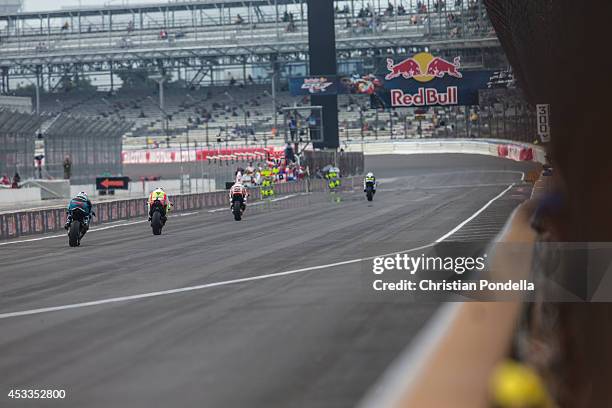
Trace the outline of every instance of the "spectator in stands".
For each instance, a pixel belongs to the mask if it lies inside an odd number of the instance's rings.
[[[286,32],[292,33],[297,31],[297,28],[294,22],[292,21],[290,21],[287,26],[286,28]]]
[[[6,175],[4,175],[0,180],[0,184],[8,186],[12,184],[11,183],[10,178]]]
[[[159,34],[159,38],[162,40],[166,40],[168,38],[168,34],[164,27],[162,28]]]
[[[297,132],[297,122],[295,117],[293,115],[290,119],[289,123],[289,127],[291,140],[296,140]]]
[[[15,172],[15,174],[13,177],[12,188],[19,188],[19,184],[21,181],[20,174],[19,176],[18,172]]]
[[[239,25],[244,23],[244,20],[240,14],[237,14],[235,22],[236,25]]]
[[[404,4],[400,4],[397,9],[397,14],[400,16],[402,16],[406,14],[406,11],[403,5]]]
[[[68,30],[70,26],[68,21],[67,21],[62,25],[61,29],[62,31],[66,31]]]
[[[289,14],[287,10],[285,10],[283,14],[282,22],[283,20],[283,22],[287,22],[291,21],[288,19],[290,19]],[[336,10],[338,7],[339,6],[336,6]]]
[[[394,7],[392,3],[389,0],[388,5],[388,6],[385,12],[385,15],[389,16],[393,16],[394,11]]]
[[[295,155],[293,147],[288,143],[287,143],[284,150],[285,157],[287,161],[288,162],[295,162]]]
[[[127,31],[129,33],[133,32],[134,30],[134,24],[133,20],[132,20],[128,22]]]

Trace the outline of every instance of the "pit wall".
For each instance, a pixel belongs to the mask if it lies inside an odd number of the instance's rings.
[[[0,214],[0,240],[2,240],[53,232],[62,231],[66,219],[65,206],[57,206],[25,211]],[[145,197],[136,199],[120,199],[94,203],[94,210],[97,216],[93,218],[92,226],[103,224],[115,221],[146,218],[147,214]],[[175,195],[169,197],[174,204],[173,212],[179,212],[194,211],[202,209],[223,207],[228,205],[228,194],[226,190],[204,193]],[[324,180],[309,180],[296,182],[280,183],[274,186],[275,194],[280,195],[313,191],[325,191],[327,187]],[[250,200],[261,200],[260,189],[252,189]],[[348,189],[354,183],[349,177],[346,184]]]
[[[420,140],[390,141],[367,143],[362,144],[356,143],[347,146],[347,151],[363,151],[365,155],[388,154],[424,154],[447,153],[479,154],[507,158],[518,161],[535,161],[541,163],[545,163],[545,152],[544,147],[528,143],[518,142],[510,142],[506,140],[492,139],[435,139],[431,140]]]

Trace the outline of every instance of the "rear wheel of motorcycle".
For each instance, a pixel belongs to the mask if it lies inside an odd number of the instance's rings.
[[[367,199],[368,201],[372,201],[373,199],[373,193],[371,189],[368,189],[366,195],[367,193]]]
[[[70,247],[74,247],[79,246],[80,242],[80,237],[81,225],[80,221],[71,221],[68,237],[69,235],[69,245]]]
[[[234,201],[232,207],[232,209],[234,216],[235,221],[240,221],[241,219],[242,212],[241,209],[241,203],[238,201]]]
[[[151,225],[153,234],[156,235],[161,235],[162,227],[161,215],[159,211],[155,211],[152,216]]]

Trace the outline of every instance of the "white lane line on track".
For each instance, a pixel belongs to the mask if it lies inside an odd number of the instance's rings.
[[[248,205],[251,206],[256,206],[265,204],[267,202],[274,202],[281,201],[301,195],[305,195],[309,193],[300,193],[296,194],[292,194],[285,196],[280,197],[266,201],[259,201]],[[219,208],[206,211],[209,213],[214,213],[222,211],[227,211],[229,207],[222,207],[224,208]]]
[[[447,331],[458,312],[462,302],[449,302],[442,305],[428,321],[427,325],[422,329],[417,334],[411,345],[407,346],[392,362],[382,375],[366,393],[362,400],[358,403],[357,408],[386,408],[398,406],[399,403],[418,379],[418,375],[428,359],[433,355],[434,351]],[[475,213],[448,233],[435,242],[439,242],[449,237],[474,218],[513,187],[514,182]],[[521,181],[525,180],[523,174]],[[470,234],[470,238],[475,238]],[[485,238],[490,239],[490,235]]]
[[[452,235],[480,214],[494,202],[501,197],[515,185],[515,183],[509,184],[509,186],[496,196],[490,200],[482,207],[469,217],[450,231],[446,234],[436,240],[435,243],[439,243]]]
[[[148,220],[144,219],[146,220],[141,220],[108,225],[90,229],[87,233],[97,232],[120,227],[133,225],[143,223],[148,223]],[[0,246],[2,246],[20,243],[32,242],[55,238],[66,237],[66,233],[63,234],[53,235],[34,238],[31,238],[0,243]],[[181,217],[195,215],[200,212],[190,212],[188,213],[184,213],[172,215],[169,217]]]
[[[24,239],[5,242],[0,242],[0,246],[22,243],[33,242],[50,239],[66,237],[65,232],[64,234],[50,235],[41,237]],[[88,233],[105,230],[149,222],[146,220],[135,221],[108,225],[91,229]],[[301,193],[299,194],[294,194],[277,198],[270,201],[282,201],[299,195],[303,195],[308,193]],[[184,217],[198,214],[200,212],[196,211],[195,212],[183,213],[172,215],[169,217]],[[210,213],[221,211],[227,211],[227,207],[207,211]],[[256,202],[251,205],[259,205],[265,202]]]
[[[229,280],[173,289],[159,291],[98,300],[72,304],[34,309],[16,312],[4,313],[0,314],[0,319],[44,313],[107,304],[149,298],[178,293],[194,291],[213,287],[222,286],[259,280],[289,275],[316,270],[329,268],[356,263],[382,256],[387,256],[415,251],[431,247],[433,243],[428,244],[402,251],[399,251],[387,254],[348,260],[323,265],[319,265],[292,270]]]
[[[418,247],[400,251],[368,257],[360,258],[322,265],[313,266],[294,270],[260,275],[249,277],[179,288],[112,298],[98,300],[64,305],[40,308],[14,312],[0,313],[0,319],[38,314],[94,306],[162,296],[167,295],[204,289],[271,278],[289,275],[356,263],[371,259],[416,251],[431,247],[452,235],[463,226],[473,219],[514,186],[514,183],[489,201],[482,207],[452,230],[433,242]]]

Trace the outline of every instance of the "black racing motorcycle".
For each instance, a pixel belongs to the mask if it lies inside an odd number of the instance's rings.
[[[151,224],[153,235],[161,235],[163,226],[165,225],[166,219],[165,214],[166,210],[164,205],[158,200],[155,200],[151,205],[150,210]]]
[[[367,199],[368,201],[372,201],[375,193],[374,186],[374,182],[366,182],[365,190]]]
[[[76,208],[69,210],[70,218],[71,220],[68,229],[69,247],[75,247],[80,246],[81,240],[87,231],[89,227],[89,216],[81,207],[76,207]],[[96,214],[93,211],[92,216]]]
[[[242,217],[245,207],[244,199],[243,195],[239,194],[233,194],[232,197],[231,209],[234,216],[235,221],[240,221]]]

